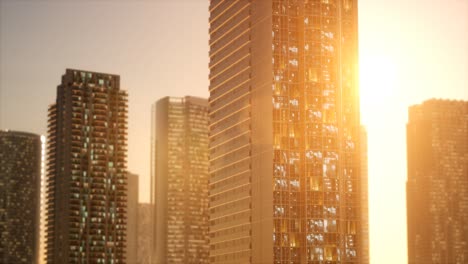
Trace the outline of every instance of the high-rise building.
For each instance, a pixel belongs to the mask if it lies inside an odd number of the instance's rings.
[[[72,69],[67,69],[57,90],[56,102],[49,107],[48,123],[47,204],[47,240],[46,253],[47,263],[125,263],[126,235],[126,199],[127,177],[126,154],[127,120],[127,92],[120,89],[120,76]]]
[[[407,126],[407,157],[408,165],[407,198],[408,248],[408,264],[414,264],[438,263],[443,264],[457,264],[468,263],[468,101],[438,100],[432,99],[409,108],[409,120]]]
[[[128,172],[127,176],[127,184],[128,188],[127,193],[127,236],[126,241],[127,247],[126,251],[128,264],[137,264],[138,236],[138,210],[139,202],[138,204],[139,188],[139,175]]]
[[[183,263],[207,263],[208,259],[208,175],[208,103],[206,99],[187,96],[182,98],[168,97],[161,99],[153,106],[153,121],[155,125],[153,161],[155,166],[153,170],[155,215],[155,257],[151,262],[158,264]]]
[[[209,9],[210,59],[210,95],[209,99],[210,113],[210,263],[360,263],[362,257],[360,241],[361,226],[360,189],[360,128],[358,88],[358,38],[357,0],[271,0],[255,1],[245,0],[233,1],[211,0]]]
[[[361,229],[362,227],[361,236],[362,257],[361,262],[363,264],[370,264],[370,254],[369,231],[369,211],[368,188],[368,138],[366,128],[363,126],[361,126],[360,142],[361,152],[361,189],[360,187],[361,194]]]
[[[151,261],[153,234],[152,230],[154,225],[153,222],[153,211],[154,205],[150,203],[140,203],[138,207],[138,251],[137,264],[153,264]]]
[[[29,133],[5,130],[0,130],[0,263],[13,263],[17,264],[26,263],[37,263],[39,247],[39,219],[40,197],[41,157],[41,141],[39,135]]]

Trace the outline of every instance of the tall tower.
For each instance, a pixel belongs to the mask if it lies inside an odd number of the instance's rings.
[[[153,158],[154,164],[155,214],[155,258],[152,263],[160,264],[183,263],[208,263],[208,257],[208,171],[208,104],[206,99],[187,96],[182,98],[174,97],[166,97],[158,101],[153,107],[155,127],[155,136]]]
[[[127,93],[120,89],[120,76],[79,70],[67,69],[62,78],[62,83],[58,86],[56,103],[49,107],[48,133],[47,208],[48,213],[46,254],[48,263],[125,263],[126,233],[126,176]]]
[[[447,264],[455,264],[468,263],[468,102],[464,101],[438,100],[433,99],[409,108],[409,120],[407,126],[407,153],[408,165],[407,198],[408,246],[408,264],[434,263]]]
[[[41,141],[39,135],[29,133],[5,130],[0,130],[0,263],[37,263],[39,247],[39,219],[40,197],[41,163]]]
[[[360,130],[358,84],[357,0],[296,0],[233,1],[211,0],[210,5],[210,76],[210,206],[210,263],[361,263],[360,234],[361,230],[360,185]]]

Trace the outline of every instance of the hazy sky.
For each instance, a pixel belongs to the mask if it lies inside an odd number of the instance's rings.
[[[42,1],[0,0],[0,127],[46,134],[47,105],[55,101],[56,88],[66,68],[75,68],[121,75],[121,88],[129,90],[129,170],[140,175],[140,201],[149,200],[150,116],[151,103],[167,95],[178,96],[191,95],[208,97],[208,0],[129,1],[119,0],[73,1]],[[407,119],[407,107],[433,97],[468,100],[468,0],[359,0],[361,91],[361,117],[369,132],[369,162],[371,259],[374,264],[406,263],[407,252],[405,194],[406,166],[405,126]]]

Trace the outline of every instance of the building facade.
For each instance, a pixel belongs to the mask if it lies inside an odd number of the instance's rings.
[[[127,247],[126,251],[128,264],[137,264],[138,238],[138,225],[139,227],[138,213],[139,201],[138,203],[139,195],[139,176],[128,171],[127,178],[127,188],[128,186],[127,194],[127,210],[126,208],[127,216],[127,234],[126,243]]]
[[[407,126],[407,153],[408,165],[407,198],[408,248],[408,264],[414,264],[430,263],[453,264],[468,263],[468,101],[436,100],[432,99],[409,108],[409,120]]]
[[[37,263],[39,247],[39,219],[40,197],[41,163],[41,140],[39,135],[29,133],[5,130],[0,130],[0,263]]]
[[[152,264],[151,260],[153,240],[153,233],[152,231],[154,227],[153,220],[153,213],[154,205],[150,203],[140,203],[138,206],[138,243],[137,256],[137,264]]]
[[[127,168],[126,163],[127,113],[127,93],[120,89],[120,76],[79,70],[67,69],[57,90],[56,102],[49,107],[48,123],[47,202],[47,238],[46,253],[47,263],[125,263],[126,231]]]
[[[233,1],[211,0],[210,5],[210,54],[210,95],[209,100],[210,114],[210,263],[361,263],[360,150],[360,130],[358,78],[357,0],[300,0],[296,1],[276,0],[254,1],[245,0]]]
[[[362,126],[361,127],[360,143],[361,149],[361,189],[360,187],[361,195],[361,228],[362,230],[361,235],[362,257],[361,264],[370,264],[370,254],[369,217],[369,211],[368,188],[368,139],[366,127]]]
[[[155,165],[154,172],[155,237],[154,241],[155,251],[155,257],[151,262],[158,264],[183,263],[208,263],[208,168],[208,104],[206,99],[187,96],[182,98],[166,97],[158,101],[153,108],[153,114],[155,125],[154,155],[152,159]]]

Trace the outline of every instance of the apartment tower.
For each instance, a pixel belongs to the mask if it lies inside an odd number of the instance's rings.
[[[0,263],[9,263],[22,264],[37,263],[39,248],[39,223],[41,164],[41,140],[39,135],[23,132],[4,130],[0,130]]]
[[[47,240],[46,253],[47,263],[125,263],[126,233],[127,168],[126,162],[127,114],[127,93],[120,89],[120,76],[72,69],[67,69],[57,90],[56,103],[49,107],[48,123],[47,218]]]
[[[408,165],[407,198],[408,250],[408,264],[414,264],[438,263],[443,264],[457,264],[468,263],[468,101],[438,100],[432,99],[409,108],[409,120],[407,126],[407,157]]]
[[[360,152],[360,131],[358,83],[357,0],[240,0],[236,1],[212,0],[209,7],[210,15],[209,109],[210,123],[210,204],[210,263],[361,263]]]
[[[155,217],[155,229],[154,250],[155,256],[151,263],[160,264],[183,263],[208,263],[208,161],[208,103],[206,99],[187,96],[182,98],[176,97],[166,97],[158,101],[153,107],[153,120],[154,124],[153,137],[153,169]]]

